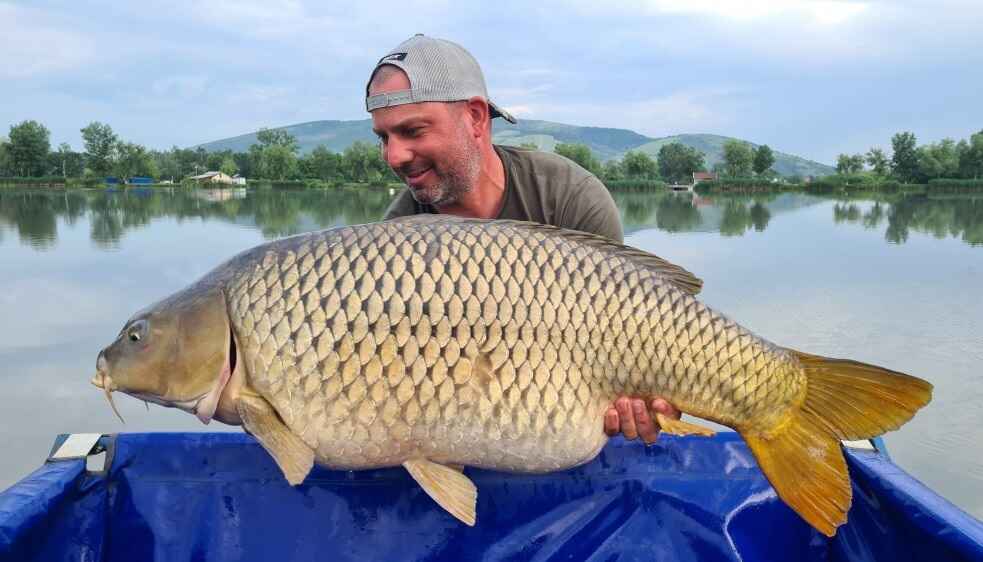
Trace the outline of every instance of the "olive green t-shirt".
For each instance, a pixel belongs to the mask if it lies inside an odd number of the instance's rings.
[[[599,179],[572,161],[556,154],[513,147],[495,145],[494,149],[502,160],[505,172],[505,190],[504,203],[496,218],[530,221],[598,234],[623,243],[623,231],[619,212],[609,192]],[[392,201],[382,220],[418,214],[438,212],[430,205],[422,205],[413,198],[409,188],[404,188]]]

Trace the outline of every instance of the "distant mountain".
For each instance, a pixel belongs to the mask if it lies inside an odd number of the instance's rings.
[[[629,150],[639,150],[655,158],[660,147],[671,142],[677,142],[700,150],[705,153],[708,169],[722,160],[724,142],[733,138],[709,134],[684,134],[654,139],[626,129],[579,126],[539,120],[520,120],[518,124],[501,123],[496,119],[493,129],[493,141],[499,144],[516,146],[527,143],[535,144],[540,150],[552,151],[557,143],[584,143],[603,161],[622,158]],[[339,153],[356,141],[377,142],[371,130],[371,119],[350,121],[327,120],[303,123],[282,127],[289,133],[297,138],[302,152],[306,153],[320,145]],[[834,173],[834,168],[811,160],[777,151],[774,147],[776,159],[773,169],[783,175],[821,176]],[[256,132],[198,145],[209,151],[233,150],[245,151],[256,142]]]

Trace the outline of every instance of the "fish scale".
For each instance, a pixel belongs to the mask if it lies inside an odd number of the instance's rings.
[[[603,446],[602,415],[617,395],[663,396],[690,413],[733,424],[748,421],[763,407],[754,389],[766,387],[770,410],[792,402],[804,389],[793,360],[780,350],[726,321],[615,244],[565,236],[550,228],[507,222],[492,228],[481,222],[449,221],[418,224],[378,223],[303,235],[275,243],[243,257],[228,286],[232,324],[250,382],[325,464],[351,469],[396,464],[416,453],[436,461],[519,471],[549,471],[586,462]],[[749,352],[747,342],[756,342],[759,352]]]

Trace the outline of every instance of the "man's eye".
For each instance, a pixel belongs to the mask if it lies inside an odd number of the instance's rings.
[[[410,137],[416,137],[422,134],[423,130],[422,128],[412,128],[407,130],[407,136]]]

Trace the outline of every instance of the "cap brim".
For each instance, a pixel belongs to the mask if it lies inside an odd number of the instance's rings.
[[[518,122],[515,117],[489,100],[488,102],[490,109],[490,114],[491,118],[500,117],[509,122],[514,124]]]

